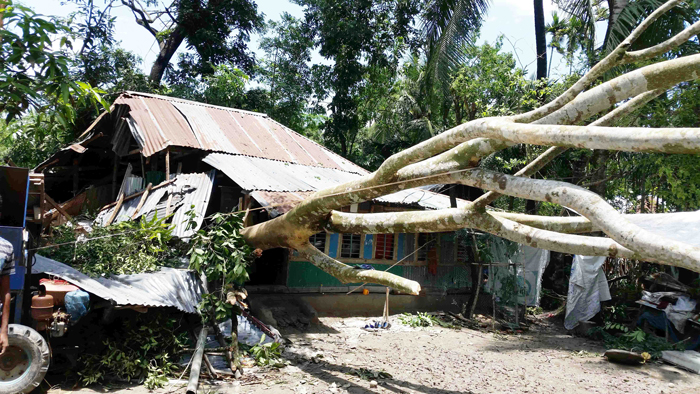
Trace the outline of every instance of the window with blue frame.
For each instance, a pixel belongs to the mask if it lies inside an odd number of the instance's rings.
[[[343,258],[360,258],[360,253],[362,245],[362,236],[359,234],[342,234],[341,250],[340,257]]]

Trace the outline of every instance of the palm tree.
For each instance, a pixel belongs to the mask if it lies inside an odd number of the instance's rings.
[[[586,46],[592,66],[594,47],[596,39],[595,22],[607,17],[607,26],[605,36],[600,49],[605,53],[616,47],[624,37],[628,36],[634,26],[651,12],[661,6],[666,0],[607,0],[607,16],[601,10],[600,4],[604,0],[554,0],[558,7],[572,17],[577,18],[583,22],[576,34],[586,37]],[[698,18],[697,10],[687,7],[678,7],[665,14],[655,25],[655,29],[649,29],[635,44],[641,47],[651,46],[676,34],[685,28],[684,23],[688,22],[692,23]]]
[[[465,59],[464,46],[473,44],[476,39],[483,20],[490,4],[490,0],[429,0],[424,7],[421,17],[421,32],[423,40],[426,60],[426,68],[423,81],[423,88],[430,104],[434,99],[434,85],[438,82],[444,97],[448,97],[451,74]],[[444,100],[443,105],[449,105],[449,100]]]
[[[534,0],[534,15],[535,25],[536,47],[537,60],[536,77],[539,80],[547,77],[547,64],[546,41],[546,31],[543,4],[543,0]]]

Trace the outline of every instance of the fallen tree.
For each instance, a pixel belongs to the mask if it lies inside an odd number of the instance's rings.
[[[630,222],[597,194],[569,183],[528,178],[567,149],[601,149],[634,152],[655,152],[675,154],[700,154],[700,128],[655,128],[613,127],[616,121],[678,84],[700,78],[700,54],[653,63],[599,84],[599,79],[614,67],[652,59],[673,49],[700,33],[700,21],[670,39],[645,50],[629,51],[630,46],[662,15],[683,1],[671,0],[654,11],[616,48],[564,93],[533,111],[514,116],[478,119],[458,126],[390,157],[374,172],[354,181],[316,192],[283,216],[244,229],[242,235],[251,246],[263,249],[282,247],[295,249],[316,266],[344,282],[367,282],[385,285],[412,294],[419,294],[419,283],[384,272],[354,269],[324,254],[309,243],[310,236],[324,229],[340,233],[444,232],[464,228],[478,229],[519,243],[560,252],[585,255],[616,256],[668,264],[700,272],[700,248],[695,247],[651,233]],[[369,200],[404,189],[439,183],[467,185],[484,189],[489,192],[462,207],[442,210],[360,214],[340,212],[341,207]],[[513,176],[479,168],[481,159],[515,144],[545,145],[552,147]],[[489,204],[501,195],[555,203],[575,210],[583,217],[546,217],[498,212],[489,209]],[[577,235],[594,230],[603,232],[607,237]],[[592,117],[604,115],[597,120],[586,124]]]

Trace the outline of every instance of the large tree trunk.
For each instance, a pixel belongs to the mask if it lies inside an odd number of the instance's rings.
[[[173,56],[184,40],[185,37],[183,32],[179,28],[175,28],[171,34],[160,42],[160,51],[151,69],[149,77],[152,84],[156,86],[160,85],[161,81],[168,66]]]
[[[671,0],[652,13],[623,42],[564,93],[533,111],[509,117],[476,119],[453,128],[390,157],[375,172],[350,182],[316,192],[286,214],[243,230],[242,234],[250,245],[263,249],[281,247],[296,249],[313,264],[344,282],[367,282],[381,284],[412,294],[419,294],[420,284],[389,273],[354,269],[320,252],[307,241],[310,236],[323,230],[339,233],[429,233],[471,228],[486,232],[526,245],[571,254],[620,257],[671,265],[700,272],[700,248],[650,232],[632,223],[597,194],[587,189],[564,182],[528,178],[568,149],[594,149],[614,151],[700,154],[700,128],[655,128],[611,127],[615,122],[677,84],[698,79],[700,75],[700,54],[651,64],[598,85],[599,79],[614,67],[654,58],[677,47],[700,32],[700,21],[676,36],[651,48],[629,52],[630,45],[664,13],[681,1]],[[341,208],[402,190],[432,184],[460,184],[489,191],[480,197],[459,207],[434,211],[414,211],[360,214],[341,212]],[[480,159],[515,144],[550,145],[549,149],[513,176],[479,168]],[[581,217],[542,217],[530,214],[498,212],[487,208],[500,195],[561,205],[579,213]],[[578,235],[600,230],[606,237]],[[588,123],[595,116],[598,120]]]
[[[539,79],[547,78],[547,64],[546,41],[546,35],[544,11],[543,4],[543,0],[534,0],[534,13],[535,31],[536,41],[537,65],[536,78]]]

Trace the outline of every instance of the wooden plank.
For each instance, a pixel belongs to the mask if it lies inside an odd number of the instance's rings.
[[[170,180],[170,149],[168,148],[166,148],[165,165],[165,171],[166,181],[169,180]]]
[[[169,181],[165,181],[153,187],[152,187],[151,191],[158,188],[165,186],[175,181],[175,179],[173,179]],[[129,196],[124,197],[124,201],[140,196],[146,191],[144,190],[133,194]],[[106,209],[110,208],[114,206],[119,202],[117,201],[104,206],[100,210],[100,212]]]
[[[43,171],[46,167],[50,166],[60,161],[59,160],[58,158],[48,163],[42,165],[36,168],[34,171],[37,172]]]
[[[105,224],[105,227],[111,225],[112,221],[113,222],[117,215],[123,203],[124,199],[124,193],[119,193],[119,198],[113,211],[108,220]]]
[[[44,197],[49,204],[51,205],[62,215],[69,221],[73,220],[72,219],[71,215],[70,215],[57,203],[47,194],[45,194]]]
[[[135,219],[138,214],[140,210],[143,206],[145,202],[152,187],[152,183],[149,183],[144,191],[140,200],[136,208],[134,213],[132,214],[131,219]]]

